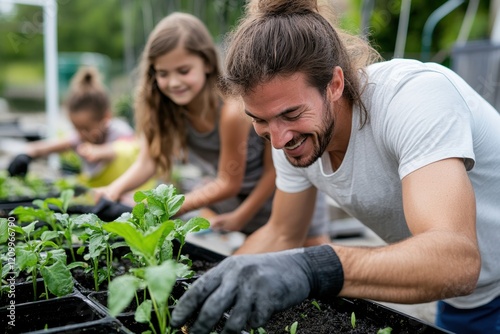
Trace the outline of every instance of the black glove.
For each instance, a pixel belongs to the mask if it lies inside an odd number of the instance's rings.
[[[11,161],[8,167],[8,171],[11,177],[12,176],[22,176],[24,177],[27,173],[29,165],[33,158],[26,154],[19,154]]]
[[[112,221],[119,217],[126,212],[132,212],[132,207],[119,203],[111,201],[103,197],[102,197],[95,206],[81,205],[74,205],[70,206],[67,210],[69,214],[75,214],[92,213],[98,216],[102,220],[107,222]]]
[[[200,310],[197,320],[189,332],[193,334],[209,333],[212,327],[218,322],[224,311],[232,307],[231,313],[226,322],[223,333],[240,333],[248,321],[250,328],[257,328],[263,326],[270,318],[272,314],[298,304],[308,297],[315,297],[327,294],[335,296],[341,291],[343,284],[343,270],[339,259],[333,248],[327,245],[296,249],[272,253],[253,255],[236,255],[227,258],[218,265],[199,278],[184,294],[179,300],[172,313],[171,326],[176,327],[182,326],[195,311]]]

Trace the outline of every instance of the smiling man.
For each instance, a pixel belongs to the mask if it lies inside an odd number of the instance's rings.
[[[249,237],[239,253],[258,252],[262,254],[232,256],[198,280],[182,298],[174,310],[172,324],[181,325],[195,310],[201,309],[192,333],[207,333],[226,308],[233,308],[225,326],[227,333],[238,332],[247,323],[254,328],[264,325],[273,313],[298,303],[307,297],[322,296],[326,294],[401,303],[415,303],[439,300],[437,324],[457,333],[500,333],[500,248],[495,246],[500,230],[500,155],[496,152],[500,146],[500,114],[456,74],[441,65],[401,59],[379,61],[378,55],[364,40],[338,32],[327,19],[326,7],[318,8],[316,1],[252,1],[246,16],[232,36],[227,53],[222,87],[227,94],[241,97],[257,133],[271,142],[277,175],[277,190],[269,223]],[[368,226],[387,242],[387,246],[374,248],[349,247],[336,244],[297,249],[303,242],[318,189],[328,194],[347,212]]]

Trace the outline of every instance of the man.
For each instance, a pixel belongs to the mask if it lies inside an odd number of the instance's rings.
[[[239,253],[258,252],[266,254],[233,256],[199,279],[183,297],[173,312],[172,325],[179,326],[201,306],[193,333],[207,333],[225,309],[232,308],[226,327],[227,332],[238,332],[246,323],[255,328],[263,325],[274,312],[290,307],[306,298],[327,294],[401,303],[416,303],[439,300],[437,324],[457,333],[500,333],[500,248],[495,246],[500,227],[500,115],[455,73],[437,64],[424,64],[414,60],[396,60],[375,63],[376,54],[363,40],[337,33],[330,23],[318,13],[315,1],[275,1],[256,2],[233,36],[227,54],[223,87],[229,94],[241,96],[258,134],[269,140],[274,148],[273,157],[277,173],[277,190],[269,223],[249,237]],[[371,228],[389,244],[383,247],[366,248],[331,245],[285,250],[299,246],[304,238],[317,189],[326,192],[347,212]]]

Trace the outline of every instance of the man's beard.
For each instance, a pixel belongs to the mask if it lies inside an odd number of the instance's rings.
[[[314,148],[310,157],[306,159],[302,157],[295,158],[285,155],[290,164],[296,167],[303,168],[309,167],[321,157],[330,143],[333,135],[334,128],[333,109],[331,104],[330,104],[325,97],[324,101],[324,105],[322,117],[322,125],[320,130],[317,135],[311,134],[306,134],[292,140],[288,145],[292,145],[303,140],[306,137],[310,137],[313,141]]]

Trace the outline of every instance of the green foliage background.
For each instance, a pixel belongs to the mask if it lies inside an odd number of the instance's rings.
[[[96,52],[108,56],[112,61],[111,76],[127,76],[136,65],[148,34],[159,20],[173,11],[181,11],[193,13],[205,22],[217,43],[221,42],[226,32],[234,26],[241,14],[246,1],[242,0],[57,0],[58,48],[59,52]],[[16,5],[13,11],[0,13],[0,96],[2,96],[2,88],[9,84],[28,84],[37,80],[43,82],[43,12],[40,7],[24,5]],[[375,2],[374,11],[370,21],[369,38],[386,59],[390,59],[394,50],[401,4],[401,0],[380,0]],[[438,24],[434,32],[431,53],[440,56],[431,60],[446,64],[451,49],[458,35],[468,2],[466,1]],[[429,15],[447,0],[412,1],[405,57],[419,59],[421,50],[422,29]],[[333,0],[342,4],[343,13],[339,15],[341,27],[354,32],[359,32],[362,0]],[[489,17],[490,1],[480,1],[478,10],[469,39],[472,40],[488,38],[491,21]]]

